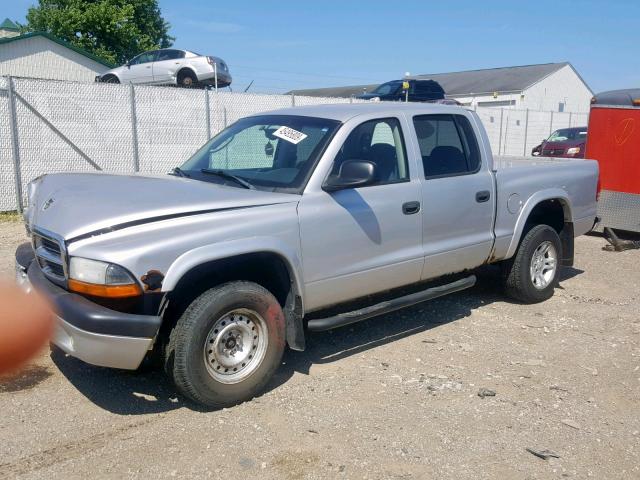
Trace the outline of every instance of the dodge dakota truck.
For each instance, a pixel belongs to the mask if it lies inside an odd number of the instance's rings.
[[[31,240],[16,251],[16,275],[25,288],[37,290],[54,304],[58,326],[52,343],[68,354],[94,365],[135,370],[146,357],[158,359],[181,393],[196,402],[214,407],[236,404],[258,395],[280,364],[284,349],[304,350],[308,332],[328,330],[471,287],[475,282],[474,268],[498,263],[505,292],[521,303],[541,302],[552,296],[562,266],[573,265],[574,238],[591,230],[596,216],[597,162],[586,160],[494,161],[485,129],[474,111],[455,106],[384,103],[348,104],[290,108],[247,117],[226,128],[169,175],[155,176],[82,173],[45,175],[29,183],[25,221]]]

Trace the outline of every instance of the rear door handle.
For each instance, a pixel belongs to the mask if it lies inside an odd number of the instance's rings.
[[[480,191],[476,193],[476,202],[480,203],[487,202],[490,198],[490,191]]]
[[[405,215],[409,215],[417,213],[420,211],[420,202],[416,201],[410,201],[412,202],[407,202],[402,205],[402,210]]]

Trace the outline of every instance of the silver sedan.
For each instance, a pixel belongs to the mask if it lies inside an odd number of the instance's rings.
[[[232,81],[226,62],[218,57],[200,55],[191,51],[174,49],[161,49],[142,53],[135,57],[124,65],[110,70],[96,77],[96,82],[117,83],[151,84],[162,85],[177,85],[187,87],[192,87],[198,85],[216,85],[216,75],[217,77],[217,87],[225,87],[230,85]]]

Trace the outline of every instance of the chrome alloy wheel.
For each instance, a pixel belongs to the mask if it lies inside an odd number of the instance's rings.
[[[546,240],[537,247],[532,256],[530,268],[530,274],[532,282],[535,288],[541,290],[545,289],[553,280],[556,274],[558,259],[557,251],[552,242]]]
[[[256,312],[249,309],[235,309],[218,319],[214,324],[207,336],[204,347],[204,361],[208,372],[216,381],[227,384],[239,383],[252,374],[261,364],[266,354],[268,343],[268,334],[266,321]]]

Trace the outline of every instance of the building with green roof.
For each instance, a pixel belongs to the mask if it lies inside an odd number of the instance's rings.
[[[20,34],[20,30],[17,24],[16,24],[8,18],[4,18],[6,19],[0,24],[0,38],[5,38],[18,36]]]
[[[0,26],[0,76],[26,77],[87,82],[93,82],[96,76],[114,67],[100,58],[84,50],[45,32],[35,32],[20,34],[19,27],[9,19],[5,19]]]

